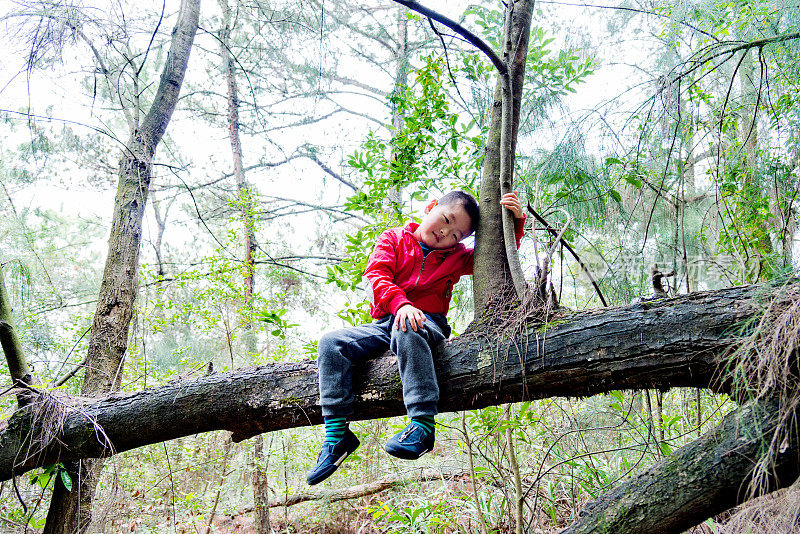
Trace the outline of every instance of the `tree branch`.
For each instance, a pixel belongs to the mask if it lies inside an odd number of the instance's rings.
[[[501,83],[502,113],[500,147],[500,187],[501,197],[513,191],[513,181],[516,143],[520,105],[515,110],[515,97],[514,84],[523,82],[527,53],[527,46],[531,20],[532,3],[520,2],[522,11],[518,14],[514,13],[515,2],[511,2],[505,13],[504,47],[503,54],[510,67],[504,72],[498,72]],[[528,290],[521,265],[516,243],[514,218],[509,210],[502,208],[501,213],[505,248],[512,281],[519,302],[524,302]],[[521,95],[521,87],[517,92]]]
[[[325,172],[332,177],[356,192],[360,190],[358,187],[351,182],[345,179],[320,160],[316,153],[310,151],[304,155],[315,163]]]
[[[0,264],[0,343],[5,355],[12,381],[16,385],[30,385],[32,380],[31,372],[26,360],[20,340],[13,325],[13,317],[11,304],[7,294],[4,281],[2,264]],[[23,391],[17,394],[18,405],[22,407],[29,402],[29,395],[27,391]]]
[[[597,293],[600,300],[604,307],[608,307],[608,304],[603,295],[598,285],[588,268],[571,246],[563,237],[559,240],[578,263]],[[549,225],[549,223],[528,204],[527,209],[545,228],[552,236],[558,238],[559,233]]]
[[[507,66],[485,41],[455,21],[441,14],[423,6],[413,0],[394,0],[395,2],[404,6],[444,25],[457,33],[463,37],[470,43],[484,53],[501,74],[505,74],[508,70]]]
[[[460,470],[456,472],[445,472],[437,468],[416,469],[414,474],[403,476],[399,474],[390,474],[370,482],[340,489],[322,489],[306,491],[273,499],[269,503],[269,507],[286,507],[312,501],[334,502],[354,499],[377,494],[397,486],[404,486],[412,483],[451,480],[465,476],[466,472]],[[255,509],[251,506],[239,510],[237,515],[251,513]]]

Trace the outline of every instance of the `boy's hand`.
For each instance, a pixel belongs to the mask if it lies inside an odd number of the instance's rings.
[[[402,328],[405,333],[407,330],[407,326],[406,319],[410,322],[412,328],[415,332],[422,328],[426,320],[426,318],[423,312],[410,304],[406,304],[398,309],[393,326],[395,330]]]
[[[501,198],[500,202],[501,206],[511,210],[515,218],[519,219],[523,217],[523,210],[521,202],[519,199],[517,190],[512,193],[508,193]]]

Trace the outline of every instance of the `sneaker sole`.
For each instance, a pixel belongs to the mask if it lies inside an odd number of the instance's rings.
[[[418,455],[414,456],[415,455],[409,455],[405,450],[397,451],[392,451],[385,449],[388,454],[397,458],[408,460],[416,460],[420,458],[425,454],[432,451],[434,449],[430,448],[423,451]]]

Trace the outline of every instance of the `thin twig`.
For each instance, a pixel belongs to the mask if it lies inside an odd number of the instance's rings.
[[[568,250],[578,263],[594,288],[597,293],[600,300],[604,307],[608,307],[608,304],[603,295],[596,281],[595,281],[588,268],[571,246],[562,236],[560,240],[564,247]],[[543,224],[548,232],[555,237],[558,237],[558,232],[553,228],[549,224],[544,218],[535,211],[529,203],[527,206],[528,211],[533,215],[536,220]]]
[[[56,388],[62,386],[80,370],[85,366],[87,360],[85,357],[82,362],[76,366],[71,370],[63,377],[55,382],[52,387]]]

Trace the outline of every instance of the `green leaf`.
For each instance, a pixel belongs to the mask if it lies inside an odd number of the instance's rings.
[[[36,483],[43,489],[46,489],[49,484],[51,477],[51,472],[46,471],[33,478],[35,478]]]
[[[615,200],[620,203],[622,202],[622,198],[620,194],[620,193],[613,189],[609,190],[609,195]]]
[[[637,188],[641,188],[642,184],[640,180],[639,180],[632,174],[626,174],[622,177],[626,180],[625,181]]]
[[[614,157],[610,157],[606,158],[605,163],[607,166],[615,164],[624,164],[621,160]]]
[[[71,477],[65,468],[59,470],[61,480],[64,486],[70,493],[72,489],[72,481]]]
[[[667,456],[671,454],[673,451],[672,447],[666,442],[660,442],[659,444],[659,448],[663,456]]]

